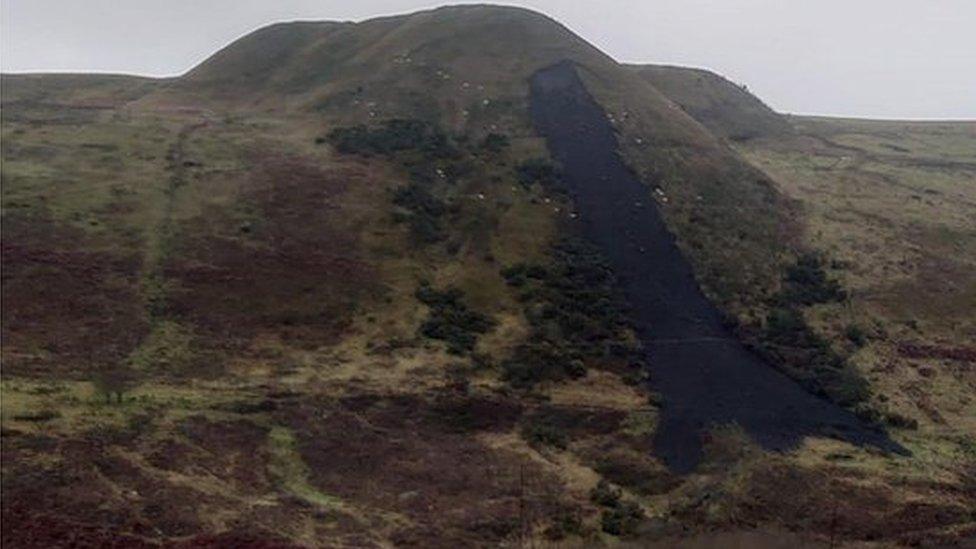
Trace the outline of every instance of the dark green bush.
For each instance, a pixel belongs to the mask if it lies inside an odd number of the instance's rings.
[[[767,340],[776,344],[807,348],[821,348],[826,346],[826,342],[810,329],[803,316],[801,311],[791,308],[778,308],[772,310],[767,317],[766,326],[766,332]]]
[[[614,536],[624,536],[633,534],[644,517],[643,511],[636,503],[628,501],[609,509],[604,510],[601,516],[601,526],[603,531]]]
[[[422,244],[430,244],[444,239],[443,229],[440,221],[447,208],[444,202],[429,192],[425,186],[415,183],[397,188],[394,192],[393,202],[410,213],[398,215],[395,219],[409,223],[412,239]]]
[[[517,166],[516,173],[518,181],[525,187],[530,187],[534,184],[538,183],[547,186],[557,183],[560,179],[560,175],[559,171],[552,163],[545,159],[539,158],[526,161]]]
[[[34,422],[40,423],[50,421],[61,417],[61,413],[57,411],[49,409],[43,409],[36,412],[27,412],[13,415],[12,418],[17,421]]]
[[[509,138],[505,135],[496,133],[489,133],[482,142],[482,148],[492,153],[496,154],[501,152],[510,146]]]
[[[428,318],[421,326],[419,331],[422,336],[443,341],[447,344],[448,353],[460,355],[467,354],[474,349],[478,336],[489,331],[494,325],[493,321],[485,315],[470,310],[462,301],[463,294],[460,290],[453,288],[442,291],[433,288],[428,284],[422,283],[415,294],[417,299],[429,307],[430,311]]]
[[[806,252],[784,272],[781,291],[772,299],[772,306],[759,337],[759,346],[755,350],[810,391],[825,397],[841,405],[853,407],[863,403],[870,396],[868,384],[825,339],[821,337],[806,323],[801,307],[844,300],[847,295],[838,282],[826,276],[822,255]],[[857,327],[849,327],[846,336],[857,345],[863,345],[865,336]]]
[[[446,207],[445,203],[431,194],[428,189],[421,185],[413,183],[408,185],[400,187],[394,191],[394,195],[393,202],[398,205],[413,212],[417,212],[432,217],[438,217],[444,214]]]
[[[815,333],[807,323],[799,310],[792,308],[776,308],[767,316],[765,328],[762,336],[764,353],[769,361],[781,367],[792,377],[813,393],[822,395],[843,406],[853,406],[867,399],[870,395],[868,384],[854,369],[847,365],[845,359],[831,348],[828,342]]]
[[[576,536],[581,535],[583,528],[583,524],[579,516],[575,513],[563,512],[555,517],[550,526],[543,532],[547,539],[551,541],[560,541],[571,535]]]
[[[556,381],[569,378],[574,379],[585,376],[586,368],[579,356],[577,351],[563,347],[547,339],[538,340],[531,336],[528,341],[518,346],[512,357],[502,363],[503,379],[516,387],[527,387],[542,381]]]
[[[591,501],[600,506],[607,507],[615,507],[619,505],[622,496],[621,491],[602,478],[595,487],[591,490],[590,497]]]
[[[863,329],[856,325],[852,324],[845,329],[845,335],[849,341],[857,347],[863,347],[867,341],[867,336]]]
[[[391,155],[402,151],[415,150],[430,158],[446,158],[456,155],[457,151],[446,134],[437,127],[421,120],[411,119],[391,119],[378,127],[372,128],[362,125],[350,127],[338,128],[329,133],[328,139],[340,153],[368,155]]]
[[[918,422],[916,419],[905,416],[895,412],[885,412],[883,416],[884,423],[888,425],[896,428],[912,430],[918,430]]]
[[[615,280],[604,258],[595,248],[579,240],[568,239],[553,247],[551,262],[545,265],[518,264],[501,271],[507,282],[516,291],[532,331],[526,342],[517,347],[512,356],[502,364],[504,379],[515,386],[530,386],[541,381],[555,381],[583,376],[586,372],[585,360],[597,358],[620,364],[622,370],[633,368],[639,370],[643,367],[643,358],[634,344],[625,338],[626,330],[630,326],[627,311],[616,290]]]
[[[606,508],[601,515],[601,526],[604,532],[617,536],[633,534],[645,514],[635,502],[624,500],[620,491],[605,480],[601,479],[595,488],[591,491],[590,498],[596,504]]]
[[[545,418],[537,418],[523,426],[522,431],[522,437],[533,446],[550,446],[561,449],[565,449],[569,441],[569,436],[564,428]]]
[[[822,303],[841,301],[846,298],[846,294],[837,281],[828,277],[824,269],[822,257],[818,254],[812,253],[806,253],[799,256],[795,263],[787,268],[783,281],[783,287],[779,297],[782,304],[789,306],[807,306]]]

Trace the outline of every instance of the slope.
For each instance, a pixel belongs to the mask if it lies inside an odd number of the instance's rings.
[[[103,93],[101,76],[66,82],[50,76],[5,76],[3,104],[3,543],[15,546],[56,546],[74,538],[95,546],[123,536],[125,545],[249,546],[476,546],[563,541],[580,546],[747,524],[830,534],[835,507],[844,539],[952,539],[967,525],[965,484],[948,451],[929,461],[896,460],[835,441],[808,438],[795,454],[767,454],[734,429],[716,428],[705,435],[703,461],[696,474],[680,478],[667,469],[651,448],[662,402],[641,383],[642,355],[607,261],[572,237],[578,213],[572,199],[552,184],[559,176],[529,118],[529,79],[540,69],[569,58],[617,131],[621,151],[648,188],[708,292],[747,325],[765,320],[768,298],[776,294],[799,231],[771,182],[650,85],[546,17],[522,10],[481,6],[438,10],[359,23],[279,24],[243,38],[183,77],[165,81],[120,80],[113,108],[87,108],[86,98]],[[16,102],[5,90],[30,81]]]
[[[630,65],[630,69],[647,81],[716,135],[727,139],[744,140],[757,137],[790,135],[793,131],[788,121],[770,108],[746,89],[710,71],[683,67],[656,65]]]
[[[786,261],[787,247],[780,235],[789,234],[790,214],[762,173],[753,169],[703,127],[645,81],[551,19],[527,10],[489,6],[451,7],[357,23],[289,23],[272,26],[236,41],[177,81],[139,103],[226,109],[260,109],[273,112],[305,113],[341,124],[356,124],[401,117],[436,121],[450,132],[480,139],[490,133],[503,133],[514,139],[534,138],[528,115],[528,81],[534,72],[563,60],[571,60],[581,67],[584,79],[623,137],[623,152],[634,168],[658,181],[669,202],[665,215],[711,297],[720,301],[734,316],[742,316],[778,283],[780,261]]]

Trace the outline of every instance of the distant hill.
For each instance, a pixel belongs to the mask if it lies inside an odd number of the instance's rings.
[[[734,140],[741,140],[759,137],[791,134],[793,130],[788,121],[770,108],[746,88],[710,71],[685,67],[658,65],[631,65],[629,68],[653,85],[656,89],[678,104],[694,118],[718,136]]]
[[[126,75],[104,74],[89,74],[52,73],[48,74],[0,74],[0,85],[3,91],[2,100],[4,104],[22,102],[45,103],[51,105],[67,104],[92,107],[116,107],[139,98],[155,89],[167,80]]]

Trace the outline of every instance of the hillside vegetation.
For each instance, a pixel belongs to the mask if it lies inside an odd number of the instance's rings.
[[[745,88],[707,70],[658,65],[630,65],[629,68],[682,108],[686,112],[717,136],[736,141],[760,137],[785,136],[793,133],[793,129],[785,117],[775,112]]]
[[[973,531],[972,321],[971,248],[971,125],[948,125],[937,133],[827,121],[791,120],[803,136],[788,144],[756,139],[730,146],[740,127],[723,130],[691,107],[698,101],[606,56],[553,20],[525,10],[472,5],[353,23],[284,23],[244,36],[183,76],[162,80],[106,75],[4,75],[2,79],[2,542],[13,547],[100,546],[488,546],[545,543],[590,546],[740,528],[800,532],[819,540],[953,541]],[[894,459],[828,439],[812,439],[788,455],[763,452],[732,426],[710,432],[702,467],[684,478],[671,473],[651,451],[661,398],[643,383],[645,365],[611,273],[598,253],[574,237],[575,208],[528,117],[528,80],[537,70],[569,58],[615,126],[627,164],[658,187],[649,189],[704,288],[755,346],[768,342],[769,319],[782,309],[827,352],[848,357],[867,385],[864,411],[889,424],[916,457]],[[792,271],[818,253],[816,288],[838,282],[844,298],[812,301],[788,292]]]

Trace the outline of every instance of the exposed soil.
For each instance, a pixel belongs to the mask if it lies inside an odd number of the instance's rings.
[[[604,251],[633,307],[637,331],[649,354],[653,386],[666,398],[655,440],[656,452],[678,473],[693,470],[702,457],[702,437],[712,425],[737,423],[765,448],[783,451],[797,446],[805,435],[833,436],[860,445],[868,444],[889,451],[904,453],[904,449],[842,408],[814,396],[744,348],[722,324],[719,311],[701,292],[688,261],[682,256],[653,201],[651,192],[620,159],[615,132],[602,108],[590,97],[571,62],[564,62],[535,73],[531,81],[533,121],[538,131],[547,138],[551,153],[564,169],[563,182],[573,197],[579,212],[579,230]]]

